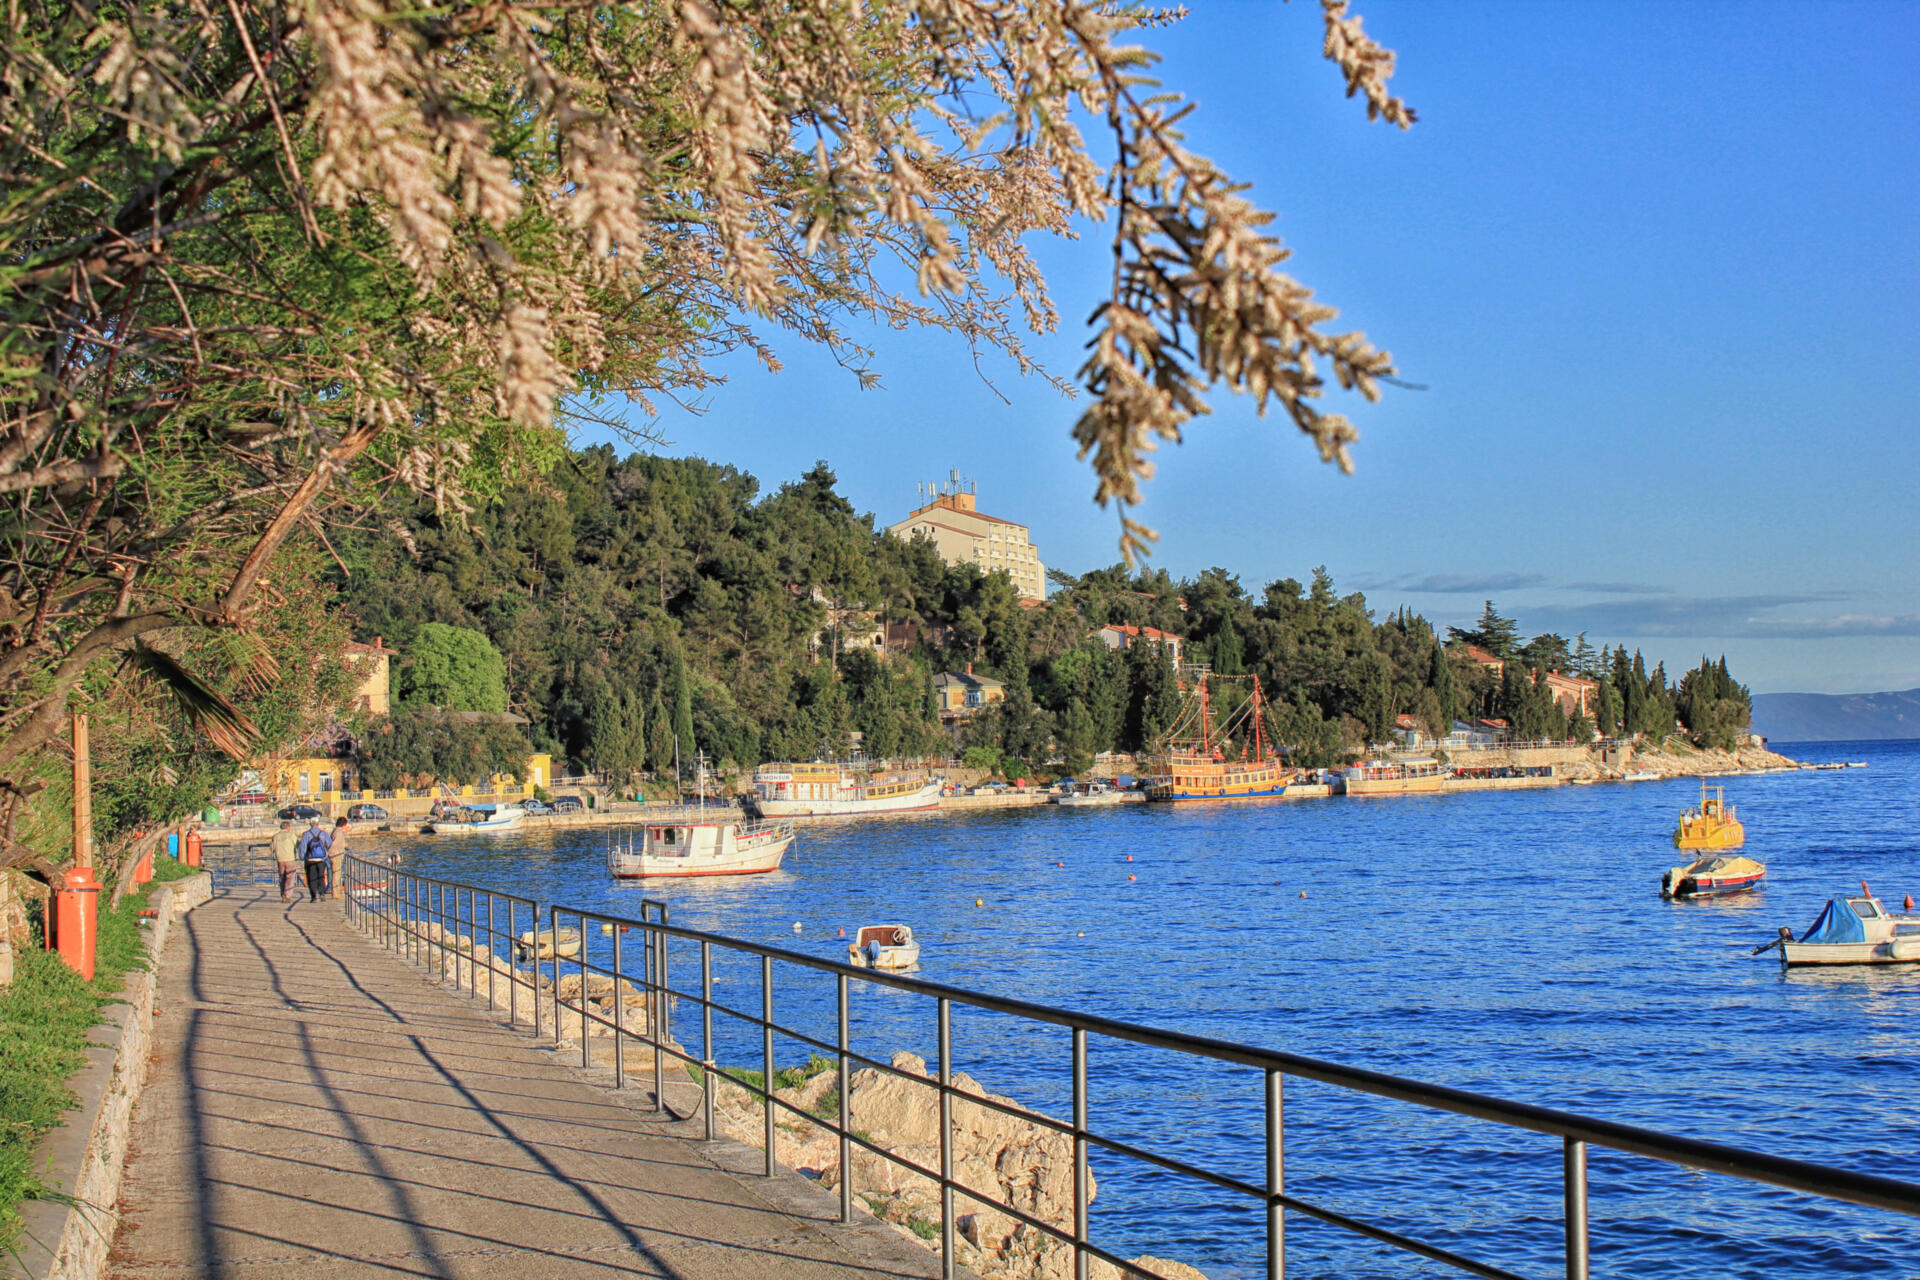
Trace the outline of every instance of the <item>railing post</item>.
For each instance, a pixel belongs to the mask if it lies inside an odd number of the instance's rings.
[[[1089,1204],[1088,1187],[1089,1175],[1087,1134],[1089,1122],[1086,1031],[1076,1026],[1071,1032],[1074,1147],[1073,1190],[1074,1280],[1088,1280],[1089,1259],[1087,1253]]]
[[[955,1273],[953,1193],[952,1124],[951,1076],[952,1072],[950,1000],[943,996],[938,999],[938,1066],[940,1133],[941,1229],[942,1280],[953,1280]]]
[[[664,1091],[664,1030],[667,999],[665,989],[665,957],[666,937],[656,930],[647,927],[645,936],[650,940],[650,964],[649,1036],[652,1043],[653,1072],[655,1107],[657,1112],[665,1112]]]
[[[556,1049],[561,1041],[562,1013],[559,993],[560,961],[557,950],[558,936],[558,908],[550,903],[548,915],[550,942],[554,949],[553,966],[555,971],[552,987],[553,1009],[553,1033]],[[538,927],[537,922],[533,933],[533,945],[532,950],[536,985],[539,980],[540,960],[538,953]]]
[[[490,1011],[496,1007],[495,979],[496,981],[498,939],[495,921],[495,893],[488,891],[486,897],[487,912],[486,917],[488,961],[488,998]]]
[[[620,987],[622,980],[622,930],[616,926],[613,933],[613,958],[612,965],[614,1032],[614,1069],[616,1090],[624,1087],[624,1026],[622,993]],[[656,1099],[658,1085],[656,1081]]]
[[[1589,1280],[1589,1247],[1587,1209],[1587,1151],[1585,1142],[1565,1137],[1563,1145],[1564,1185],[1566,1244],[1566,1280]]]
[[[577,1002],[579,1007],[582,1068],[591,1067],[589,1010],[591,1006],[588,999],[589,974],[588,969],[589,948],[585,914],[581,911],[578,915],[579,948],[576,958],[580,969]],[[555,944],[556,956],[556,990],[558,982],[558,954],[559,938],[556,930]]]
[[[1283,1074],[1270,1068],[1266,1073],[1266,1189],[1268,1196],[1266,1212],[1268,1261],[1267,1270],[1268,1280],[1283,1280],[1285,1272],[1285,1239],[1284,1208],[1277,1198],[1284,1192],[1284,1121]]]
[[[711,943],[703,938],[700,944],[702,979],[702,1077],[704,1125],[704,1139],[710,1142],[714,1140],[717,1087],[715,1076],[717,1068],[713,1045]]]
[[[842,973],[837,976],[838,1032],[837,1036],[838,1112],[838,1131],[840,1174],[840,1210],[842,1223],[853,1222],[850,1123],[850,1078],[849,1063],[850,1041],[849,980],[846,974]]]
[[[775,1068],[774,1063],[773,1002],[772,993],[772,959],[764,954],[761,958],[762,1004],[764,1135],[765,1143],[764,1173],[767,1177],[773,1176],[776,1161],[775,1156],[776,1126],[773,1096]]]

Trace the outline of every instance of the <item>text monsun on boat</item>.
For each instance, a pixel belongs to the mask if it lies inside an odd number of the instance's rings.
[[[1159,755],[1152,757],[1148,796],[1152,801],[1237,800],[1282,796],[1300,771],[1280,764],[1266,741],[1260,683],[1255,675],[1219,676],[1200,666],[1183,672],[1184,698],[1170,730],[1161,738]],[[1236,689],[1234,694],[1217,700],[1210,695],[1210,682]]]

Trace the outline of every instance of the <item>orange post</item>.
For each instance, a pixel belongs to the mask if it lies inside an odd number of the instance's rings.
[[[135,870],[134,878],[135,884],[147,884],[153,879],[153,851],[150,846],[143,854]]]
[[[97,901],[101,886],[94,880],[91,868],[77,867],[66,873],[62,886],[54,895],[55,903],[53,911],[55,947],[61,958],[85,980],[91,981],[94,975],[97,919]]]
[[[186,864],[191,867],[200,867],[202,863],[203,840],[197,829],[190,829],[185,838]]]

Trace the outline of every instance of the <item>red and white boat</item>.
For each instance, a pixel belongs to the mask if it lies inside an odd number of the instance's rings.
[[[609,872],[616,878],[761,874],[776,871],[796,835],[791,821],[745,821],[737,810],[688,808],[670,816],[661,816],[629,829],[625,843],[610,844],[607,855]]]
[[[1706,854],[1689,865],[1672,867],[1663,877],[1662,890],[1663,897],[1676,898],[1702,896],[1743,890],[1760,882],[1766,875],[1766,865],[1748,857],[1722,854]]]

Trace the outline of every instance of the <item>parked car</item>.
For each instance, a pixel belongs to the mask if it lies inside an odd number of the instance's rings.
[[[380,805],[368,803],[354,804],[349,808],[346,815],[349,821],[368,821],[385,820],[389,818],[389,812]]]
[[[551,802],[551,806],[554,812],[559,814],[584,812],[584,806],[580,798],[573,796],[557,796]]]
[[[322,816],[319,810],[311,805],[299,804],[293,804],[281,808],[278,812],[277,817],[282,820],[299,820],[304,821]]]
[[[1006,782],[994,780],[981,783],[973,789],[974,794],[995,794],[1004,793],[1010,789]]]
[[[521,806],[528,815],[535,816],[549,815],[557,811],[553,806],[536,798],[529,798]]]
[[[235,805],[265,805],[270,803],[270,797],[266,792],[257,790],[239,793],[232,797],[228,803]]]

